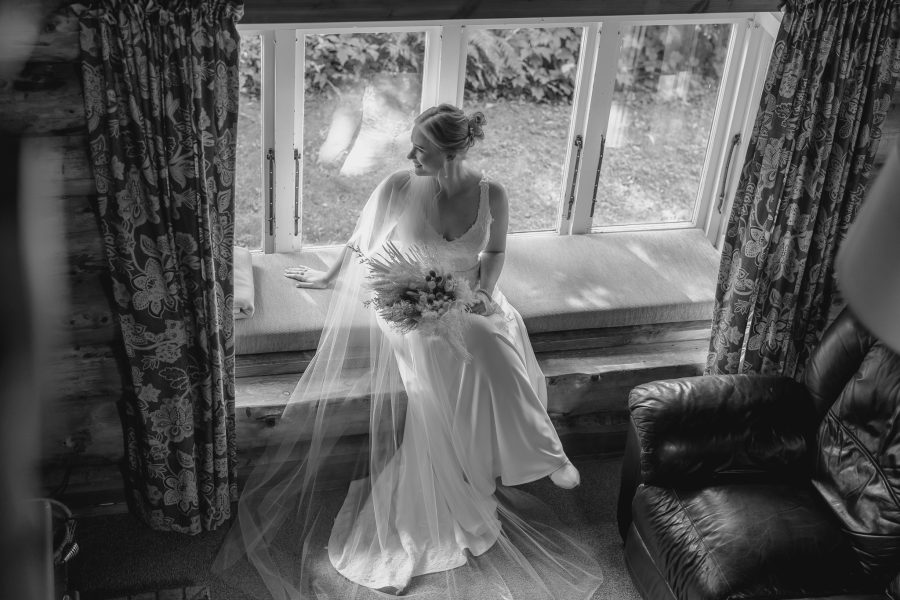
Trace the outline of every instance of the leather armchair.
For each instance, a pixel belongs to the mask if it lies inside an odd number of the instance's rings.
[[[630,426],[624,458],[618,510],[619,529],[625,543],[626,564],[644,599],[717,600],[740,598],[900,600],[900,358],[870,335],[846,309],[828,329],[807,365],[803,382],[780,376],[748,375],[702,376],[653,382],[636,387],[629,396]]]

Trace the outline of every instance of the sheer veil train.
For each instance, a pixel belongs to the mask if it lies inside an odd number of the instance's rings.
[[[526,465],[505,459],[505,453],[521,454],[515,432],[496,434],[496,421],[510,418],[510,403],[526,395],[535,410],[546,415],[546,397],[541,376],[519,316],[497,290],[493,296],[500,309],[489,317],[472,314],[471,361],[460,361],[442,340],[414,333],[399,334],[362,304],[372,293],[366,286],[366,266],[351,252],[346,252],[337,278],[320,343],[276,425],[266,453],[258,457],[239,500],[236,519],[214,563],[214,571],[255,597],[276,599],[384,597],[384,592],[425,599],[589,599],[603,580],[595,555],[580,543],[546,504],[513,486],[542,477],[559,467],[561,449]],[[439,187],[432,178],[399,171],[385,179],[368,198],[349,243],[367,257],[379,252],[388,239],[402,247],[433,243],[464,277],[467,267],[465,245],[478,245],[477,223],[490,224],[484,180],[478,220],[460,241],[443,240],[434,227]],[[538,422],[526,411],[512,429],[526,429]]]

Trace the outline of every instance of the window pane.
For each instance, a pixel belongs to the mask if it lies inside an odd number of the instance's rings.
[[[706,151],[731,30],[729,23],[712,25],[634,26],[623,33],[600,182],[598,186],[594,225],[614,225],[689,221],[693,218]],[[593,165],[583,165],[583,170],[593,173]]]
[[[254,250],[262,249],[262,239],[264,212],[261,172],[261,143],[262,123],[260,107],[261,71],[261,55],[260,36],[256,34],[241,34],[239,115],[237,126],[235,187],[235,245]]]
[[[511,29],[471,29],[469,33],[464,102],[466,111],[480,110],[486,115],[485,139],[472,149],[468,161],[471,166],[502,183],[506,187],[510,201],[510,232],[551,230],[557,227],[564,164],[567,148],[582,29],[567,27],[524,27]]]
[[[410,162],[405,157],[409,150],[412,122],[420,110],[425,36],[423,32],[390,33],[316,34],[305,36],[305,71],[302,194],[302,232],[304,245],[342,244],[348,240],[363,205],[379,182],[395,170],[410,168]]]

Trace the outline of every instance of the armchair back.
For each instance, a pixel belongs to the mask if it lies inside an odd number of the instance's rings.
[[[813,483],[840,520],[865,572],[875,579],[887,583],[896,575],[900,566],[900,357],[867,332],[846,309],[826,332],[807,366],[805,381],[818,410],[823,413],[817,439]]]
[[[865,356],[878,340],[868,332],[849,310],[844,310],[838,315],[825,332],[806,364],[803,381],[813,399],[817,415],[817,421],[821,419],[837,399],[847,384],[859,368]]]

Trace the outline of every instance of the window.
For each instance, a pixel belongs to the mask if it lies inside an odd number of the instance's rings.
[[[260,35],[252,32],[241,32],[239,108],[236,148],[235,197],[235,212],[237,217],[235,225],[235,244],[253,250],[261,250],[263,246],[263,219],[265,215],[263,200],[263,153],[261,118],[262,79],[260,70],[262,49]]]
[[[605,141],[603,170],[599,180],[593,223],[610,226],[635,224],[692,222],[712,123],[715,111],[732,25],[715,23],[702,25],[629,25],[620,30],[615,80]]]
[[[571,128],[577,69],[584,27],[523,27],[501,29],[469,27],[463,108],[467,111],[481,110],[485,115],[487,122],[485,139],[469,161],[472,167],[495,177],[502,182],[515,209],[510,211],[509,232],[552,231],[557,229],[562,190],[560,183]],[[542,78],[553,78],[545,83]]]
[[[645,18],[635,17],[576,22],[548,19],[538,23],[363,24],[333,28],[285,26],[261,31],[242,25],[242,83],[238,143],[236,244],[269,252],[285,252],[308,246],[341,244],[349,236],[361,207],[380,179],[405,166],[412,120],[424,108],[444,101],[486,113],[486,139],[469,163],[505,184],[510,194],[510,233],[549,232],[564,235],[625,228],[694,227],[704,229],[712,241],[719,236],[725,199],[733,192],[742,149],[746,147],[759,93],[777,25],[768,13]]]
[[[330,245],[343,243],[349,238],[360,210],[372,191],[386,175],[408,165],[407,155],[413,120],[422,105],[422,69],[425,51],[425,34],[420,31],[399,32],[308,34],[302,36],[304,49],[302,146],[303,154],[299,192],[302,198],[301,227],[303,245]],[[322,60],[333,56],[333,61]]]

